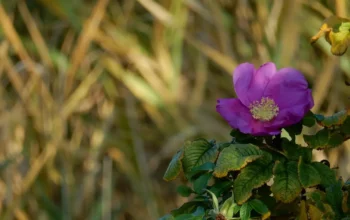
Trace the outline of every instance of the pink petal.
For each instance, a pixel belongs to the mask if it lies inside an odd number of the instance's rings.
[[[234,86],[236,93],[238,97],[244,105],[248,107],[253,101],[260,100],[266,87],[269,83],[271,78],[277,73],[276,67],[274,63],[269,62],[261,66],[256,71],[253,65],[248,63],[244,63],[240,65],[235,69],[234,74]]]
[[[264,122],[259,121],[254,119],[253,118],[248,108],[242,104],[240,100],[236,99],[229,98],[227,99],[221,99],[217,100],[217,104],[216,108],[218,113],[229,123],[232,128],[239,129],[243,133],[255,135],[273,135],[278,134],[281,132],[279,128],[267,128],[264,126]]]
[[[266,88],[264,92],[264,96],[272,98],[276,103],[280,109],[282,109],[309,102],[310,102],[310,95],[308,91],[308,86],[307,82],[304,77],[299,71],[292,68],[283,68],[278,71],[278,73],[273,76],[270,82]]]
[[[236,67],[233,74],[233,82],[235,91],[237,95],[237,96],[245,106],[249,106],[251,102],[247,94],[252,80],[254,76],[255,70],[254,65],[249,63],[243,63]]]

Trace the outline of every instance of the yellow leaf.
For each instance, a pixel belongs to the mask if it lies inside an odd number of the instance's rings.
[[[345,33],[341,32],[335,33],[332,31],[328,33],[331,47],[331,53],[335,55],[340,56],[344,54],[347,50],[349,43],[349,38],[346,36],[350,33],[348,32]],[[327,34],[326,35],[327,37]]]
[[[261,216],[261,220],[265,220],[269,218],[271,214],[271,213],[269,210],[268,212],[264,214]]]
[[[334,15],[326,19],[323,23],[319,31],[316,35],[311,38],[311,44],[315,43],[318,39],[324,35],[326,40],[331,46],[331,53],[337,56],[340,56],[344,54],[347,50],[348,46],[350,42],[350,20],[346,18],[342,18]]]
[[[306,206],[306,204],[304,200],[302,200],[300,204],[300,209],[299,218],[297,219],[302,220],[308,220]]]
[[[323,214],[318,208],[311,204],[308,204],[308,208],[309,214],[311,220],[320,220],[322,218]]]
[[[339,17],[334,15],[325,19],[320,28],[319,32],[311,38],[311,44],[315,43],[317,40],[325,34],[326,34],[326,39],[330,44],[329,36],[328,38],[327,33],[330,33],[333,29],[335,27],[343,22],[349,22],[350,20],[350,19]]]

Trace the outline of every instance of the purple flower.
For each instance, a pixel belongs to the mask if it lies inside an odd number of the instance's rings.
[[[291,68],[284,68],[277,70],[274,63],[269,62],[261,66],[256,70],[253,64],[247,63],[240,64],[234,71],[233,80],[235,90],[238,98],[229,98],[217,100],[217,104],[216,109],[220,114],[233,128],[238,129],[244,133],[255,135],[275,135],[281,133],[281,128],[295,124],[302,120],[303,116],[312,108],[314,104],[311,92],[308,88],[308,84],[303,75],[298,70]]]

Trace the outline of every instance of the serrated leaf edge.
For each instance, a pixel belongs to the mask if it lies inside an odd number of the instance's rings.
[[[181,154],[178,160],[180,163],[180,168],[179,170],[173,178],[168,178],[170,179],[165,178],[165,174],[167,173],[170,166],[170,163],[167,168],[167,169],[164,174],[163,176],[163,180],[167,181],[168,182],[173,180],[177,178],[181,171],[183,171],[183,167],[182,160],[184,156],[184,150],[183,147],[180,151],[181,151]],[[178,152],[173,156],[174,158],[176,154],[180,152],[178,151]],[[172,161],[173,158],[170,160]]]

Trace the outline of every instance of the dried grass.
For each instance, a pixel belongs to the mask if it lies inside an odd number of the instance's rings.
[[[36,1],[13,0],[0,2],[0,113],[0,141],[2,148],[0,152],[0,219],[155,219],[184,201],[175,194],[175,184],[162,182],[162,175],[170,158],[185,140],[197,137],[215,138],[219,141],[228,139],[229,126],[215,112],[216,99],[220,97],[230,97],[234,95],[231,77],[232,71],[238,63],[250,61],[257,65],[272,60],[280,67],[291,66],[302,70],[313,88],[316,112],[330,113],[348,106],[350,91],[344,83],[344,77],[350,78],[349,54],[337,59],[330,54],[328,44],[322,39],[314,46],[309,45],[309,38],[316,33],[323,19],[332,14],[346,16],[350,6],[345,0],[329,1],[303,0],[291,1],[269,0],[254,1],[164,0],[160,1],[142,0],[113,1],[103,0],[73,3],[67,0],[56,1],[46,0]],[[348,147],[330,152],[331,165],[346,164],[340,171],[343,176],[349,177]]]

